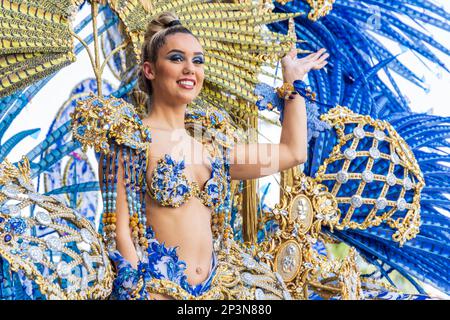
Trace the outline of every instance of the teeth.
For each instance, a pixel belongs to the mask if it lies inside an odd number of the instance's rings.
[[[185,85],[193,86],[195,84],[191,81],[178,81],[178,83]]]

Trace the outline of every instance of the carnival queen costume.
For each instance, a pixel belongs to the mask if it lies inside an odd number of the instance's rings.
[[[202,299],[244,299],[267,298],[282,299],[291,297],[280,275],[275,274],[267,264],[259,263],[241,248],[232,238],[232,229],[228,227],[231,216],[229,200],[230,196],[230,178],[227,154],[233,145],[231,138],[226,135],[211,135],[211,132],[203,132],[203,137],[217,137],[211,144],[206,144],[207,138],[201,140],[210,150],[211,175],[203,187],[188,180],[184,174],[185,165],[183,160],[177,161],[167,154],[159,160],[153,171],[151,181],[147,182],[146,176],[151,138],[151,132],[142,123],[133,106],[118,99],[111,98],[106,101],[93,96],[81,101],[73,114],[73,137],[86,146],[93,145],[104,153],[102,169],[103,226],[104,237],[111,258],[118,267],[117,277],[114,282],[113,297],[122,299],[141,298],[148,298],[149,293],[159,293],[182,299],[190,299],[194,297]],[[196,197],[212,211],[213,251],[212,263],[208,278],[201,284],[194,286],[189,285],[184,274],[187,264],[178,258],[176,248],[166,246],[157,240],[151,227],[146,225],[145,208],[145,197],[146,193],[158,202],[160,206],[180,207],[192,197]],[[120,160],[123,166],[125,183],[133,238],[140,261],[136,271],[116,250],[115,237],[117,174]],[[224,128],[225,116],[217,109],[211,107],[186,113],[186,126],[195,129],[189,123],[201,123],[204,129],[218,133],[220,128]]]
[[[446,67],[425,44],[450,55],[449,49],[418,29],[404,23],[395,15],[404,15],[448,31],[450,14],[427,0],[410,0],[399,3],[387,0],[271,1],[212,2],[200,0],[155,1],[143,0],[84,1],[80,0],[0,1],[0,138],[30,101],[60,69],[75,61],[80,52],[87,49],[96,78],[79,81],[55,118],[44,139],[14,164],[6,159],[16,144],[40,131],[34,128],[20,132],[0,144],[0,299],[149,299],[154,293],[182,299],[427,299],[422,282],[449,293],[449,219],[439,211],[449,209],[448,155],[442,148],[448,147],[449,121],[446,117],[413,113],[390,73],[396,73],[422,88],[425,82],[392,54],[372,33],[389,38],[442,67]],[[209,151],[211,175],[203,187],[186,178],[184,161],[164,154],[146,181],[152,135],[140,120],[146,111],[143,95],[134,88],[145,26],[150,19],[165,11],[173,11],[201,43],[206,53],[205,82],[200,96],[186,108],[185,129]],[[279,60],[295,41],[300,54],[324,47],[332,54],[327,69],[309,73],[307,83],[295,80],[293,89],[307,99],[308,127],[308,160],[301,171],[296,167],[281,173],[279,202],[272,208],[265,203],[268,186],[259,194],[255,181],[230,181],[228,158],[233,144],[251,141],[244,132],[258,127],[258,120],[275,127],[283,118],[283,96],[277,94],[276,86],[267,83],[279,80],[275,71]],[[211,210],[213,252],[208,278],[196,287],[189,284],[184,273],[187,265],[177,256],[177,249],[159,242],[146,220],[146,194],[166,207],[180,207],[195,197]],[[123,167],[132,238],[140,262],[135,270],[116,248],[116,201],[119,165]],[[395,288],[394,270],[415,287],[406,294]],[[97,177],[85,150],[92,147],[97,153],[101,175]],[[337,260],[329,251],[340,242],[348,245],[348,254]],[[117,88],[101,78],[106,66],[121,82]],[[91,6],[91,13],[74,26],[73,21],[80,8]],[[93,25],[93,32],[83,39],[80,35],[87,25]],[[383,69],[393,89],[376,74]],[[260,82],[259,75],[268,76],[271,81]],[[106,60],[101,64],[99,51],[103,51]],[[100,199],[103,210],[96,210]],[[88,50],[93,41],[94,53]]]

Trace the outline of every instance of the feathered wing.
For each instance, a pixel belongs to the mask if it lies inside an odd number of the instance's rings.
[[[390,114],[409,110],[408,103],[392,77],[392,72],[426,90],[425,80],[413,70],[403,64],[392,51],[392,48],[380,42],[380,38],[388,39],[400,45],[404,51],[409,50],[415,54],[420,62],[424,64],[430,62],[439,66],[448,71],[444,63],[429,48],[433,48],[449,56],[450,48],[433,39],[426,27],[431,26],[450,32],[449,13],[427,0],[416,1],[412,0],[395,1],[389,0],[339,0],[313,1],[289,1],[284,5],[274,1],[276,7],[275,12],[291,13],[296,12],[308,12],[308,15],[302,15],[295,18],[295,28],[298,38],[306,41],[298,44],[299,49],[314,50],[325,46],[330,54],[328,72],[322,70],[310,73],[309,78],[311,84],[318,95],[318,100],[333,105],[344,105],[355,111],[378,118],[384,118]],[[395,58],[383,68],[390,83],[385,83],[377,76],[363,84],[364,89],[356,95],[352,93],[355,81],[378,63]],[[288,25],[282,21],[268,26],[272,31],[285,32]],[[322,106],[321,113],[326,111],[327,107]],[[392,90],[388,85],[392,85]]]
[[[51,79],[59,68],[47,73],[45,66],[39,66],[35,64],[42,73],[38,73],[25,79],[25,82],[19,82],[13,86],[8,86],[8,94],[5,88],[2,92],[9,95],[0,98],[0,116],[2,120],[0,124],[0,141],[13,123],[16,118],[28,105],[31,100]],[[57,1],[17,1],[11,2],[3,1],[0,7],[2,13],[13,10],[22,12],[20,16],[23,21],[38,19],[36,23],[41,29],[45,29],[48,25],[45,20],[57,19],[51,15],[57,12],[68,12],[72,18],[76,11],[76,6],[81,2]],[[59,146],[61,150],[56,150],[46,159],[40,159],[38,163],[32,163],[33,175],[38,176],[52,165],[60,160],[65,156],[78,148],[72,141]],[[45,151],[54,144],[61,141],[61,136],[66,135],[71,125],[67,122],[52,133],[48,134],[42,142],[31,150],[28,155],[32,161],[41,156]],[[0,25],[10,31],[12,38],[20,40],[27,37],[26,30],[10,28],[5,24]],[[98,31],[100,35],[118,22],[117,18],[113,17],[100,26]],[[93,19],[89,16],[72,29],[74,33],[80,33]],[[70,49],[66,54],[76,56],[86,48],[80,43]],[[3,148],[2,158],[6,158],[9,152],[14,146],[9,143],[11,148],[6,147],[7,142],[2,142]],[[65,34],[63,31],[60,35],[65,36],[71,27],[68,19],[61,19],[61,24],[67,29]],[[130,90],[129,84],[114,93],[119,97]],[[10,70],[20,72],[3,62],[0,66],[0,74],[4,70]],[[93,41],[93,35],[89,34],[83,41],[88,45]],[[27,67],[34,63],[30,60],[25,63],[21,63],[21,67]],[[22,41],[17,41],[17,50],[26,45]],[[16,141],[25,135],[25,131],[13,139]],[[55,45],[54,49],[63,52],[64,48]],[[46,54],[50,47],[42,49],[42,54]],[[21,20],[16,17],[13,23],[18,24]],[[67,37],[63,41],[69,41]],[[5,46],[5,41],[1,45]],[[34,10],[38,7],[39,11]],[[106,9],[102,6],[101,10]]]
[[[448,273],[450,262],[450,219],[448,213],[450,209],[450,202],[447,197],[450,186],[448,176],[450,172],[448,168],[450,160],[447,140],[450,135],[450,119],[446,117],[430,116],[426,119],[416,120],[422,114],[405,114],[392,117],[390,121],[397,131],[407,142],[414,154],[419,164],[425,180],[425,186],[422,190],[420,203],[421,207],[421,218],[422,222],[419,235],[411,244],[420,256],[421,261],[425,260],[429,265],[428,270],[423,272],[422,264],[414,263],[405,265],[415,277],[427,283],[433,284],[445,292],[450,292],[450,281]]]

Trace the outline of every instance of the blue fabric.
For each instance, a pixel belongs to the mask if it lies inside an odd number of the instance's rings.
[[[21,271],[15,272],[11,270],[10,265],[6,259],[0,257],[0,300],[45,300],[45,296],[41,293],[36,283],[33,282],[27,279]]]
[[[317,138],[322,131],[330,129],[330,126],[325,122],[320,120],[319,108],[315,100],[310,98],[310,94],[306,92],[307,85],[302,81],[295,81],[294,86],[297,92],[302,95],[305,99],[307,115],[307,141],[310,142],[312,138]],[[260,98],[256,103],[257,106],[260,111],[266,110],[276,109],[280,115],[279,119],[281,124],[283,122],[284,114],[284,100],[280,98],[273,87],[264,83],[260,83],[256,85],[254,93]]]
[[[158,279],[167,279],[179,285],[190,294],[194,296],[200,296],[210,289],[212,280],[215,274],[217,266],[217,258],[213,251],[210,274],[206,280],[197,285],[190,285],[184,272],[186,269],[186,263],[179,259],[176,251],[178,247],[167,247],[156,239],[153,231],[151,227],[147,227],[146,236],[149,242],[146,252],[146,258],[139,262],[137,269],[133,268],[131,264],[117,251],[110,253],[110,258],[116,263],[117,269],[117,275],[113,285],[112,299],[125,300],[135,299],[142,300],[151,298],[145,288],[145,283],[153,278]],[[139,281],[142,278],[144,284],[139,292],[135,292]]]

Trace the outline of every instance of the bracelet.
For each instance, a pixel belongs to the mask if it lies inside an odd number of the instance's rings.
[[[282,83],[284,84],[280,87],[276,88],[276,91],[279,98],[286,100],[294,99],[297,94],[294,87],[291,83]]]
[[[285,100],[294,99],[296,94],[299,94],[305,98],[309,100],[315,100],[316,98],[316,94],[312,91],[311,86],[307,85],[303,80],[295,80],[293,84],[289,83],[283,83],[283,85],[277,88],[276,89],[276,90],[278,97]]]
[[[316,94],[311,88],[311,86],[307,85],[304,81],[300,80],[295,80],[293,84],[294,90],[300,94],[300,95],[309,100],[311,100],[315,101],[316,99]]]

